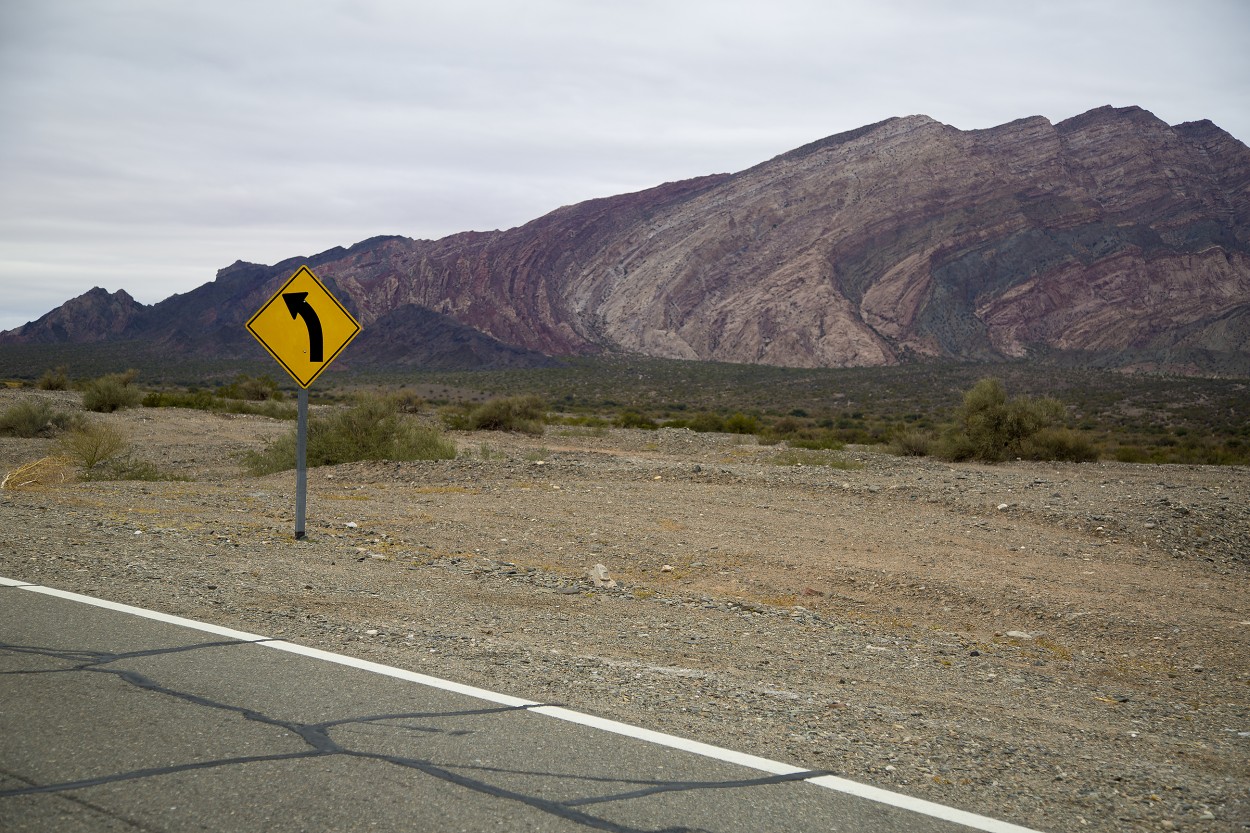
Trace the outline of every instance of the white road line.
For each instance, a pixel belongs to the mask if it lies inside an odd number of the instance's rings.
[[[796,774],[807,770],[777,761],[575,711],[422,674],[276,639],[137,607],[7,578],[0,576],[0,585],[38,593],[230,638],[403,680],[505,706],[528,707],[528,711],[615,734],[772,774]],[[989,833],[1035,833],[1039,831],[831,775],[822,775],[804,779],[810,784]]]

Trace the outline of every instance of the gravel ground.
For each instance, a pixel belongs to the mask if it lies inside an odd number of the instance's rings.
[[[462,456],[445,462],[353,464],[310,471],[307,540],[293,541],[293,476],[246,477],[236,455],[290,429],[287,423],[170,409],[141,409],[105,416],[131,434],[139,456],[191,479],[185,482],[89,482],[0,492],[0,574],[301,642],[578,709],[806,766],[1047,831],[1250,830],[1250,509],[1250,468],[1113,464],[953,465],[852,449],[831,456],[840,465],[780,465],[788,450],[684,431],[550,431],[543,437],[456,433]],[[0,471],[49,454],[50,441],[2,439]],[[3,391],[0,406],[36,394],[76,408],[76,395]],[[598,588],[587,572],[602,563],[616,586]]]

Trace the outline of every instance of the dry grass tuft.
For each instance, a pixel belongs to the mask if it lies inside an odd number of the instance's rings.
[[[33,489],[62,484],[76,479],[76,468],[71,460],[62,456],[50,456],[25,464],[10,472],[0,482],[0,489],[15,490]]]

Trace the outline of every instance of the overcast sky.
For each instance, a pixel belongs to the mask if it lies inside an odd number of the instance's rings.
[[[422,238],[516,226],[563,205],[710,173],[738,171],[812,140],[894,116],[925,114],[962,129],[983,128],[1039,113],[1055,122],[1104,104],[1142,106],[1170,123],[1209,118],[1243,141],[1250,141],[1250,6],[1245,0],[1052,0],[1040,3],[897,0],[340,0],[176,2],[172,0],[0,0],[0,331],[34,319],[92,287],[123,288],[146,304],[195,288],[237,259],[268,264],[387,233]]]

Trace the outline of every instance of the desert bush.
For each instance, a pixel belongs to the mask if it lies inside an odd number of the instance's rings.
[[[725,429],[725,423],[723,419],[716,414],[708,412],[700,412],[691,417],[687,421],[687,427],[694,431],[706,433],[717,432],[723,432]]]
[[[59,366],[54,369],[50,369],[46,370],[36,383],[36,387],[41,390],[69,390],[70,384],[66,366]]]
[[[143,407],[150,408],[174,407],[203,410],[214,410],[220,401],[211,392],[203,390],[185,392],[167,391],[151,391],[143,396],[140,403]]]
[[[141,404],[145,407],[157,408],[166,407],[184,408],[238,414],[251,414],[265,416],[276,419],[296,419],[297,409],[295,404],[278,399],[271,399],[260,401],[253,401],[215,396],[212,392],[201,390],[183,392],[171,391],[152,391],[142,397]]]
[[[541,436],[544,430],[545,403],[537,396],[514,397],[493,399],[470,410],[464,422],[465,427],[469,430],[483,430],[517,432]]]
[[[780,437],[785,438],[790,435],[799,435],[803,433],[806,428],[806,424],[792,416],[784,416],[772,422],[768,429],[770,433],[774,433]]]
[[[455,445],[434,429],[421,426],[399,412],[396,402],[391,398],[372,396],[358,401],[355,405],[326,417],[309,418],[307,438],[306,463],[311,467],[366,460],[395,460],[399,461],[449,459],[456,457]],[[253,474],[261,475],[294,468],[296,464],[296,431],[292,430],[289,434],[269,444],[263,450],[245,454],[244,463]]]
[[[761,428],[759,420],[755,417],[738,412],[731,415],[725,419],[723,430],[728,433],[741,434],[756,434],[760,433]]]
[[[48,403],[28,400],[14,404],[0,413],[0,435],[29,438],[53,435],[74,425],[76,421],[75,415],[53,409]]]
[[[278,382],[266,374],[255,377],[251,377],[245,374],[239,374],[233,382],[220,388],[217,395],[225,398],[250,401],[256,401],[275,400],[280,401],[285,398],[278,386]]]
[[[413,391],[400,391],[391,395],[391,396],[398,410],[403,413],[416,414],[420,412],[425,405],[425,399]]]
[[[955,425],[945,432],[938,445],[938,456],[955,461],[974,459],[984,462],[996,462],[1024,455],[1026,443],[1040,432],[1053,426],[1063,418],[1063,405],[1054,399],[1019,397],[1009,400],[1001,383],[997,379],[985,378],[976,383],[966,394]],[[1033,446],[1034,450],[1041,451],[1041,446]]]
[[[86,473],[86,480],[166,481],[190,481],[189,477],[171,472],[148,461],[134,459],[130,454],[123,454]]]
[[[124,432],[116,426],[96,421],[81,421],[58,440],[57,447],[59,454],[81,470],[81,476],[87,480],[134,480],[153,481],[186,480],[186,477],[170,473],[147,461],[133,459],[130,453],[131,446]]]
[[[893,437],[888,447],[890,453],[900,456],[910,456],[921,457],[930,455],[933,444],[933,437],[929,432],[913,429],[897,432]]]
[[[69,431],[59,439],[57,445],[61,454],[69,458],[83,469],[88,475],[97,468],[116,460],[128,450],[129,443],[124,433],[118,427],[97,421],[84,421]]]
[[[109,374],[90,381],[85,385],[83,393],[83,407],[90,411],[108,413],[121,409],[134,407],[140,403],[143,397],[141,392],[131,385],[137,375],[136,371],[131,370],[120,374]]]
[[[658,429],[658,425],[655,420],[635,410],[625,410],[617,418],[615,422],[618,427],[648,430],[654,430]]]
[[[1072,462],[1090,462],[1097,461],[1100,455],[1098,449],[1089,439],[1078,432],[1068,428],[1044,428],[1021,442],[1020,455],[1023,459],[1040,460],[1052,460]]]

